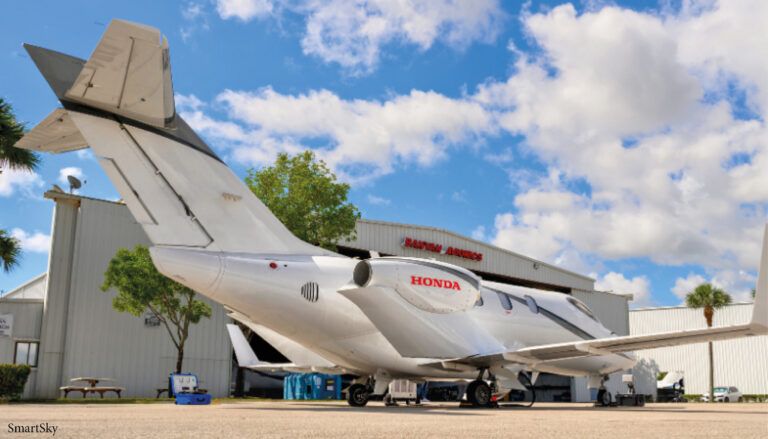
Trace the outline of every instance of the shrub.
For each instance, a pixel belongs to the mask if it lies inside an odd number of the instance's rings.
[[[4,364],[0,364],[0,399],[5,399],[16,400],[20,398],[24,390],[24,387],[31,370],[30,366],[26,365]]]

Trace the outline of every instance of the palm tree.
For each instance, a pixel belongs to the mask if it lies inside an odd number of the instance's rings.
[[[691,292],[686,295],[685,302],[688,307],[696,309],[703,308],[706,321],[708,327],[712,327],[713,318],[715,310],[731,303],[731,296],[722,289],[714,287],[709,283],[705,283],[698,286]],[[709,366],[709,402],[714,402],[713,347],[711,340],[708,344]]]
[[[8,272],[18,264],[19,258],[21,251],[18,240],[9,234],[4,230],[0,229],[0,264],[2,264],[3,271]]]
[[[12,110],[12,106],[0,97],[0,173],[3,167],[32,171],[36,169],[39,163],[40,159],[34,152],[14,147],[15,143],[24,135],[24,126],[16,120]]]

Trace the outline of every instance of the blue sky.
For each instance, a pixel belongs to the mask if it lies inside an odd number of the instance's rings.
[[[231,0],[102,2],[78,0],[69,2],[33,1],[20,3],[0,17],[0,94],[13,104],[19,118],[33,126],[58,104],[20,45],[27,42],[87,58],[112,17],[155,25],[169,38],[178,109],[238,174],[268,163],[277,152],[313,148],[352,186],[351,199],[368,218],[442,227],[596,277],[599,288],[636,294],[635,306],[674,305],[698,282],[712,281],[744,300],[755,281],[759,244],[768,209],[768,53],[768,38],[760,26],[768,20],[767,2],[751,1],[504,2],[485,0],[280,2],[271,0]],[[65,173],[86,179],[83,195],[112,199],[118,196],[89,153],[46,156],[36,175],[3,172],[0,176],[0,227],[10,230],[25,244],[21,266],[9,274],[0,274],[0,289],[6,291],[46,269],[52,202],[40,196]]]

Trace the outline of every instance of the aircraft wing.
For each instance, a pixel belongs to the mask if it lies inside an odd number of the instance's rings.
[[[768,334],[768,225],[766,225],[760,266],[752,317],[751,321],[746,324],[720,327],[639,335],[633,335],[526,347],[511,351],[502,351],[492,354],[471,355],[447,361],[424,364],[428,366],[447,368],[458,367],[462,365],[483,366],[501,365],[507,363],[515,363],[533,366],[542,371],[546,368],[553,369],[558,368],[551,362],[583,357],[622,354],[631,351],[730,339]]]

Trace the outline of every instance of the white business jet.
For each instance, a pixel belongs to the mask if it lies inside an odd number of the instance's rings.
[[[292,361],[287,364],[267,364],[258,359],[237,326],[228,326],[240,366],[260,370],[315,371],[357,376],[347,391],[350,406],[364,406],[372,395],[383,395],[392,379],[429,380],[470,380],[465,397],[474,406],[487,406],[512,389],[525,389],[542,373],[587,377],[590,388],[599,388],[607,374],[633,367],[635,359],[628,351],[749,336],[768,333],[768,249],[764,243],[753,320],[743,325],[635,336],[615,336],[581,302],[568,295],[485,281],[465,268],[431,260],[401,257],[376,257],[361,261],[320,248],[295,238],[175,111],[168,44],[157,29],[114,19],[87,61],[43,48],[26,45],[29,54],[62,104],[18,142],[18,148],[57,153],[90,147],[134,217],[152,242],[151,257],[161,273],[226,306],[232,317],[250,327]]]

